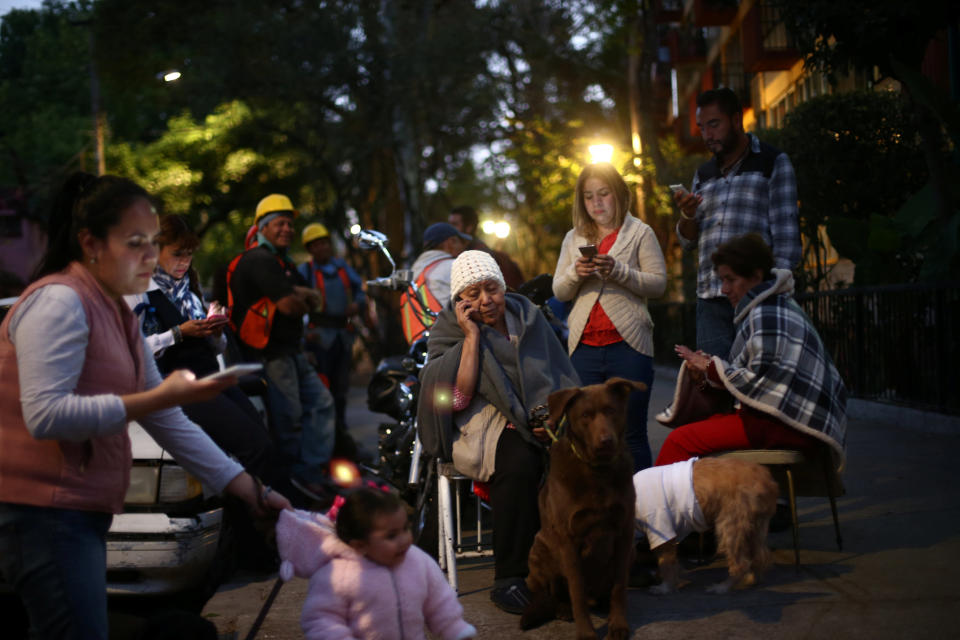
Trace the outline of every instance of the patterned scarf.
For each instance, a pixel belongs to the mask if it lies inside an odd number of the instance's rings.
[[[196,319],[202,319],[206,317],[206,313],[201,302],[190,289],[190,278],[189,274],[178,280],[166,272],[158,265],[152,277],[160,289],[171,303],[175,305],[187,320]]]

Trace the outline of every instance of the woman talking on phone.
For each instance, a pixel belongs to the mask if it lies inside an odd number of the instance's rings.
[[[601,383],[616,375],[645,383],[649,389],[632,393],[628,405],[627,442],[633,457],[635,471],[651,466],[652,460],[646,429],[647,411],[653,378],[653,324],[646,305],[647,299],[662,296],[666,285],[666,271],[664,258],[653,229],[631,214],[633,199],[630,189],[614,166],[608,163],[595,163],[584,168],[577,179],[573,209],[573,227],[564,238],[553,281],[554,296],[561,301],[573,301],[567,321],[569,329],[568,349],[574,367],[585,385]]]
[[[125,296],[126,302],[140,319],[147,347],[155,359],[161,374],[168,375],[177,369],[188,369],[199,378],[219,370],[217,356],[226,348],[226,336],[222,333],[229,319],[217,302],[213,302],[209,311],[204,306],[196,272],[192,265],[192,257],[200,240],[182,216],[168,215],[160,219],[157,262],[146,293]],[[291,492],[288,475],[279,469],[274,447],[267,429],[256,409],[241,389],[233,384],[211,399],[184,404],[182,408],[187,417],[198,425],[225,451],[236,457],[246,468],[272,486],[284,492]]]
[[[177,370],[163,380],[151,357],[146,356],[137,320],[122,297],[146,290],[156,263],[157,216],[145,190],[125,178],[77,173],[70,177],[56,198],[49,226],[49,247],[38,271],[38,279],[26,289],[0,325],[0,574],[21,598],[27,610],[33,638],[106,640],[108,636],[106,585],[106,536],[114,513],[121,512],[129,481],[132,453],[127,423],[136,419],[178,462],[212,489],[235,495],[258,510],[290,508],[286,498],[261,486],[179,410],[178,405],[212,398],[237,380],[199,380],[191,371]]]

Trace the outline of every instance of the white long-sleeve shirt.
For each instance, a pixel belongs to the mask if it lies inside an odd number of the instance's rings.
[[[73,393],[83,368],[89,333],[86,316],[80,297],[67,285],[51,284],[36,291],[16,309],[9,325],[10,340],[16,348],[22,412],[26,426],[34,438],[79,441],[115,433],[127,427],[128,421],[122,400],[117,394],[79,395]],[[187,418],[178,406],[154,412],[138,420],[147,432],[182,465],[211,489],[220,491],[243,470],[241,465],[227,456],[199,427]],[[145,391],[157,386],[163,381],[153,358],[144,356]]]

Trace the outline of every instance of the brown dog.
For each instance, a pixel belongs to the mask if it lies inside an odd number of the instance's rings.
[[[521,629],[530,629],[558,616],[568,618],[571,610],[578,639],[596,638],[588,609],[590,601],[609,602],[608,638],[624,640],[630,635],[626,617],[626,590],[635,529],[634,492],[632,481],[632,460],[625,443],[626,402],[631,391],[647,389],[645,384],[614,377],[603,384],[557,391],[548,397],[549,423],[558,426],[566,415],[566,426],[562,436],[551,446],[549,473],[539,495],[541,526],[530,552],[527,584],[533,597],[521,616]]]
[[[717,550],[726,557],[729,574],[727,579],[707,589],[714,593],[725,593],[738,584],[754,584],[769,563],[770,554],[766,541],[769,522],[776,510],[778,487],[767,468],[754,463],[724,458],[705,458],[642,470],[634,476],[638,528],[645,533],[657,561],[662,583],[649,589],[654,593],[663,594],[677,590],[680,574],[680,566],[677,560],[677,545],[689,532],[716,529]]]

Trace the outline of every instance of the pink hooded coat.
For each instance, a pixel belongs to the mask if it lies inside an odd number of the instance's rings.
[[[338,538],[329,519],[318,513],[285,510],[281,513],[276,527],[278,547],[281,559],[280,576],[286,581],[295,576],[309,578],[310,582],[301,617],[301,626],[306,638],[312,640],[380,639],[385,640],[415,640],[425,638],[424,626],[444,640],[461,640],[476,636],[476,629],[462,619],[463,609],[435,561],[416,546],[411,546],[400,565],[391,568],[370,561]]]

